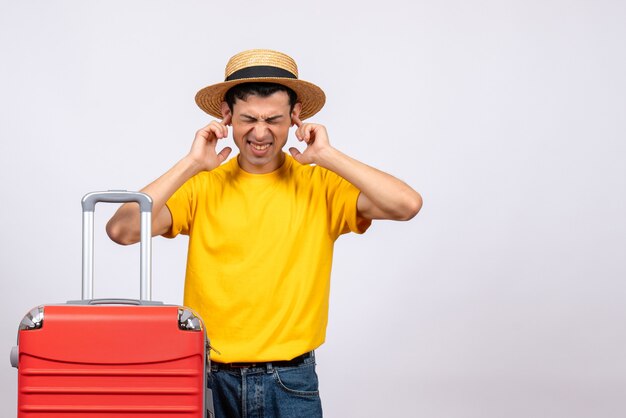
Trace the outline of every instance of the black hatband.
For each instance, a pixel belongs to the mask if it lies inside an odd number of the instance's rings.
[[[235,80],[252,78],[271,77],[286,78],[297,79],[297,76],[290,72],[281,68],[270,66],[251,66],[236,71],[226,78],[225,81],[230,81]]]

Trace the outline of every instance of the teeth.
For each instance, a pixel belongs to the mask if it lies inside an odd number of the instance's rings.
[[[267,149],[270,145],[269,142],[268,144],[264,144],[260,145],[256,144],[250,144],[257,150],[263,150]]]

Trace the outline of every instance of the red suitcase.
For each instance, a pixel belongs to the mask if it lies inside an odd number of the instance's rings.
[[[157,416],[161,418],[178,417],[212,417],[212,398],[206,388],[206,374],[208,367],[208,342],[202,321],[189,309],[151,301],[151,200],[146,194],[120,191],[87,194],[83,200],[83,281],[82,300],[60,305],[39,306],[30,311],[21,322],[18,333],[18,344],[11,352],[11,362],[18,370],[18,418],[112,418]],[[96,202],[113,202],[137,201],[141,206],[141,295],[139,300],[108,299],[93,299],[93,216]]]

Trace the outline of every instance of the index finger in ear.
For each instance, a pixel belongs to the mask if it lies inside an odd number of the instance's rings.
[[[298,127],[301,127],[303,123],[302,122],[298,117],[298,116],[293,115],[292,120]]]
[[[232,120],[232,116],[231,114],[227,114],[221,122],[221,124],[225,125],[226,126],[230,125]]]

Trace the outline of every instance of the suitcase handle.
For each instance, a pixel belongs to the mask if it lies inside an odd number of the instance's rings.
[[[163,306],[163,302],[158,301],[151,301],[134,299],[130,299],[106,298],[100,299],[80,300],[72,301],[68,301],[67,304],[70,305],[90,306],[97,305],[125,305],[148,306]]]
[[[87,193],[81,201],[83,213],[82,260],[82,300],[93,299],[94,265],[93,261],[94,245],[94,213],[96,203],[101,202],[118,203],[135,202],[139,203],[141,215],[140,264],[140,300],[152,301],[151,280],[151,233],[152,199],[145,193],[120,190]]]
[[[107,298],[102,299],[93,299],[86,301],[90,305],[108,305],[113,304],[134,305],[141,305],[142,301],[135,299],[127,299]]]

